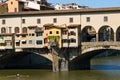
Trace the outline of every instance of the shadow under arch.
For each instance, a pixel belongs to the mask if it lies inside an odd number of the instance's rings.
[[[82,70],[87,69],[87,70],[90,69],[91,63],[90,65],[90,60],[95,57],[95,56],[103,53],[104,52],[109,50],[110,51],[115,50],[116,51],[120,51],[120,50],[112,49],[100,49],[92,51],[82,54],[70,61],[69,66],[70,66],[70,70],[80,70],[84,69]]]
[[[30,52],[16,52],[18,53],[14,53],[3,55],[0,60],[0,68],[11,69],[11,68],[14,69],[51,69],[52,71],[52,61],[40,55]]]
[[[92,41],[92,42],[96,41],[96,31],[93,26],[85,26],[82,30],[82,42],[88,42]]]
[[[98,32],[98,36],[99,36],[98,40],[101,41],[114,41],[114,31],[111,26],[107,25],[105,25],[101,27],[100,28]]]

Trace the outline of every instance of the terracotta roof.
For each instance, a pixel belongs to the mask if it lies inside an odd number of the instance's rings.
[[[46,24],[42,25],[45,27],[49,27],[55,25],[51,23]]]
[[[62,29],[63,28],[63,29],[67,27],[63,27],[62,27],[58,25],[50,24],[45,24],[44,27],[46,27],[48,29],[53,28],[57,28]]]
[[[1,33],[0,35],[7,35],[5,36],[9,35],[12,36],[14,33]]]
[[[38,26],[28,26],[28,28],[36,28]]]
[[[72,24],[67,26],[68,28],[75,27],[81,27],[81,25],[79,24]]]
[[[74,10],[51,10],[37,11],[32,11],[18,12],[14,12],[8,13],[0,14],[0,16],[19,16],[24,15],[22,16],[31,15],[48,15],[53,14],[51,15],[56,14],[64,14],[77,13],[85,13],[98,12],[113,12],[120,11],[120,7],[114,7],[110,8],[89,8]]]

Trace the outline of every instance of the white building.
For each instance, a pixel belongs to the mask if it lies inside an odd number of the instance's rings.
[[[75,3],[72,3],[68,4],[59,4],[55,5],[55,9],[58,10],[65,10],[74,9],[78,9],[89,8],[86,6],[81,6]]]

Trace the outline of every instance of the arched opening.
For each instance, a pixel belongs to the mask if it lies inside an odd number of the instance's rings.
[[[99,50],[95,50],[88,52],[87,52],[74,58],[74,59],[70,61],[70,69],[74,70],[75,69],[80,69],[78,70],[83,69],[90,69],[94,70],[92,69],[97,70],[120,70],[120,66],[117,65],[120,65],[119,60],[120,62],[120,50],[112,49],[97,49]]]
[[[6,54],[1,57],[0,58],[1,58],[0,61],[0,68],[7,69],[12,69],[10,68],[15,69],[52,69],[52,61],[51,61],[47,58],[37,54],[38,53],[28,52],[18,52],[16,53]]]
[[[114,33],[113,29],[109,26],[104,26],[100,28],[98,32],[99,40],[100,41],[114,41]]]
[[[15,33],[19,33],[19,27],[15,27]]]
[[[120,28],[119,26],[116,32],[116,41],[120,41]]]
[[[87,27],[83,28],[82,33],[82,42],[95,42],[96,40],[96,33],[95,29],[91,26],[85,26]]]
[[[27,28],[25,27],[22,28],[22,33],[27,33]]]
[[[6,33],[6,28],[4,27],[1,28],[1,33]]]

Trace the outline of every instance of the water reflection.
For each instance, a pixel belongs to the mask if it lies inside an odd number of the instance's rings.
[[[92,59],[91,62],[92,66],[90,67],[94,70],[82,70],[76,71],[60,72],[52,72],[51,70],[47,70],[31,69],[22,69],[16,70],[14,69],[0,70],[0,80],[120,80],[120,56],[116,56],[118,57],[110,57],[100,58]],[[19,76],[15,76],[18,74],[19,74]]]

